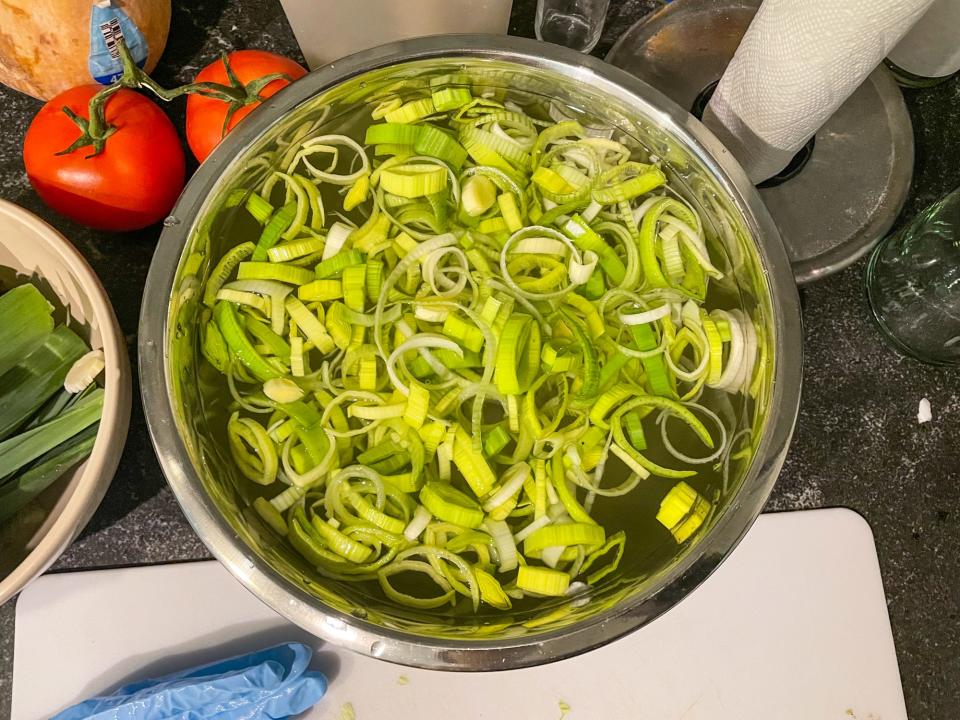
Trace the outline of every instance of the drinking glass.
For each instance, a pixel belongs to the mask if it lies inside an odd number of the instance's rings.
[[[926,363],[940,365],[960,365],[960,187],[922,212],[900,231],[884,239],[874,251],[867,266],[866,287],[871,309],[881,331],[896,349]]]
[[[535,33],[538,40],[566,46],[578,51],[587,53],[595,47],[600,38],[609,4],[609,0],[538,0],[535,22]]]

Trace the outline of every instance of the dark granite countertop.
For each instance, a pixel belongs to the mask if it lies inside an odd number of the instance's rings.
[[[863,262],[803,290],[806,356],[803,398],[796,434],[787,461],[768,507],[771,511],[832,506],[853,507],[869,521],[875,534],[908,709],[917,720],[956,720],[960,713],[960,396],[957,370],[930,368],[900,357],[884,345],[871,323],[862,287]],[[148,438],[142,410],[135,401],[127,446],[112,486],[92,522],[54,567],[60,570],[205,558],[209,555],[186,522],[164,480]],[[0,196],[34,211],[71,238],[99,274],[114,303],[135,367],[137,323],[143,286],[159,229],[111,236],[82,229],[47,210],[32,191],[23,172],[20,150],[23,134],[40,103],[8,89],[0,87]],[[299,51],[277,1],[175,0],[171,38],[155,77],[164,85],[186,80],[225,48],[262,48],[299,58]],[[917,157],[913,188],[903,216],[908,216],[960,184],[960,77],[932,90],[906,92],[916,138]],[[0,607],[0,717],[8,716],[13,655],[14,601]],[[659,4],[653,0],[614,2],[604,36],[595,54],[602,55],[632,22]],[[533,0],[516,0],[510,32],[532,35]],[[930,424],[916,424],[918,401],[929,397],[935,417]],[[183,103],[167,108],[182,128]]]

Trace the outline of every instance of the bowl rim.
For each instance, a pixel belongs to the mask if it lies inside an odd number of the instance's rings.
[[[87,319],[100,333],[105,359],[104,402],[102,416],[93,449],[82,467],[82,473],[61,513],[37,544],[9,575],[0,580],[0,605],[16,595],[33,580],[49,568],[86,525],[99,505],[112,480],[120,459],[129,427],[132,399],[132,378],[125,339],[103,285],[83,256],[61,233],[32,212],[9,201],[0,199],[0,213],[31,230],[59,256],[79,284],[91,306],[92,317]]]
[[[787,255],[773,220],[737,161],[702,124],[662,94],[635,77],[596,58],[534,40],[496,35],[439,35],[385,44],[347,57],[317,69],[274,96],[239,124],[198,170],[175,207],[161,237],[148,275],[139,336],[139,367],[143,400],[152,442],[165,475],[191,525],[214,556],[251,592],[287,619],[331,643],[392,662],[431,669],[485,671],[525,667],[566,658],[605,644],[641,627],[680,601],[704,580],[736,546],[762,510],[784,460],[798,412],[802,371],[802,337],[798,294]],[[176,273],[193,225],[217,181],[264,130],[309,98],[363,73],[408,62],[455,57],[512,62],[537,69],[558,71],[581,82],[596,84],[643,109],[693,152],[742,214],[757,243],[775,328],[774,357],[787,360],[775,362],[769,413],[754,463],[748,470],[737,498],[698,544],[663,575],[661,588],[640,602],[614,607],[563,629],[532,636],[494,640],[439,639],[386,628],[336,610],[292,584],[247,548],[204,490],[178,432],[170,392],[170,359],[167,346],[169,313],[148,313],[147,308],[169,305]]]

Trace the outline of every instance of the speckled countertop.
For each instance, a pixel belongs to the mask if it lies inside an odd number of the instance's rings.
[[[803,290],[806,356],[803,399],[796,434],[787,461],[768,507],[770,511],[831,506],[853,507],[869,521],[875,533],[909,714],[919,720],[955,720],[960,717],[960,391],[958,371],[930,368],[897,356],[884,345],[871,323],[862,288],[863,262]],[[60,570],[205,558],[208,553],[187,524],[163,478],[149,442],[141,407],[135,402],[128,441],[116,478],[94,519],[54,567]],[[38,213],[71,238],[99,274],[114,303],[135,365],[137,325],[141,293],[158,232],[156,228],[120,236],[90,232],[52,214],[34,195],[24,175],[20,153],[21,140],[39,102],[0,87],[0,196]],[[277,0],[175,1],[171,38],[155,77],[164,85],[186,80],[222,50],[245,47],[269,49],[298,58],[300,54]],[[906,92],[916,138],[917,157],[913,188],[903,216],[908,216],[960,184],[960,77],[932,90]],[[13,656],[14,601],[0,607],[0,717],[8,717]],[[614,1],[604,36],[595,53],[602,56],[631,23],[659,4],[653,0]],[[511,26],[513,34],[532,35],[533,0],[516,0]],[[934,421],[922,426],[916,423],[917,404],[923,396],[931,399]],[[182,128],[182,102],[168,108]]]

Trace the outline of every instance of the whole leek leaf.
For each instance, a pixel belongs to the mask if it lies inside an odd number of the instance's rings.
[[[0,488],[13,474],[82,430],[99,421],[102,409],[104,393],[102,389],[96,388],[80,401],[51,420],[32,429],[11,437],[0,443]]]
[[[51,485],[79,462],[91,453],[100,423],[96,423],[76,434],[43,455],[29,468],[15,479],[0,487],[0,523],[7,520]]]
[[[87,351],[87,346],[75,333],[65,326],[60,326],[49,334],[40,346],[24,358],[14,367],[0,377],[0,440],[5,439],[22,425],[51,397],[60,389],[72,364]]]
[[[43,343],[53,329],[52,306],[32,284],[25,284],[0,295],[0,375],[4,374]]]

